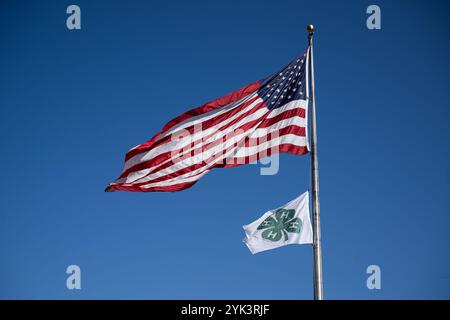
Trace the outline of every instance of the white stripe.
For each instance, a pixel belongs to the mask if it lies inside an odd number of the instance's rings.
[[[269,130],[272,131],[281,130],[281,129],[290,125],[294,125],[302,127],[305,127],[306,123],[305,119],[299,116],[292,116],[289,118],[287,118],[279,121],[273,124],[268,127],[263,128],[259,128],[249,137],[251,138],[256,137],[260,137],[262,133],[266,132],[266,134]]]
[[[298,146],[306,146],[306,139],[304,136],[300,136],[292,134],[288,134],[280,137],[276,137],[266,142],[264,142],[255,146],[243,147],[236,150],[237,151],[233,157],[239,158],[244,157],[258,153],[266,150],[270,148],[275,148],[279,145],[284,144],[292,144]]]
[[[197,176],[190,177],[185,179],[179,180],[175,182],[174,180],[178,179],[177,178],[164,181],[156,183],[149,184],[141,186],[141,188],[148,189],[146,188],[157,187],[164,187],[171,186],[183,183],[190,182],[198,180],[210,171],[211,170],[206,170],[206,171],[202,173]]]
[[[286,111],[296,109],[298,108],[307,109],[307,101],[305,100],[293,100],[288,103],[278,108],[272,110],[268,116],[267,118],[269,119],[274,117]]]

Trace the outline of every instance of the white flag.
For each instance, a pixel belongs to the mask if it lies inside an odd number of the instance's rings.
[[[246,236],[243,240],[253,254],[267,250],[290,244],[309,244],[313,243],[313,236],[309,210],[309,192],[307,191],[295,199],[280,208],[266,212],[262,217],[247,225],[243,226]]]

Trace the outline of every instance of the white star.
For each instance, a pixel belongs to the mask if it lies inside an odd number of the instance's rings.
[[[278,92],[280,92],[280,89],[275,90]]]
[[[288,99],[292,98],[290,97],[292,96],[288,96]]]

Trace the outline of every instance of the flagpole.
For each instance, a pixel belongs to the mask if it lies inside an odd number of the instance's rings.
[[[309,46],[309,67],[311,112],[310,132],[311,134],[311,152],[312,188],[313,212],[313,244],[314,266],[314,300],[323,300],[323,289],[322,266],[321,238],[320,229],[320,214],[319,191],[319,174],[317,154],[316,114],[315,102],[314,79],[313,40],[314,26],[310,24],[307,26]]]

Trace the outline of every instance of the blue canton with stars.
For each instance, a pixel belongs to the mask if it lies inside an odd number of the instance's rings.
[[[307,87],[306,80],[307,63],[306,62],[306,52],[296,58],[289,64],[279,71],[264,79],[260,80],[261,84],[258,94],[264,101],[266,105],[270,110],[278,108],[293,100],[300,100],[298,99],[307,100],[306,91]]]

